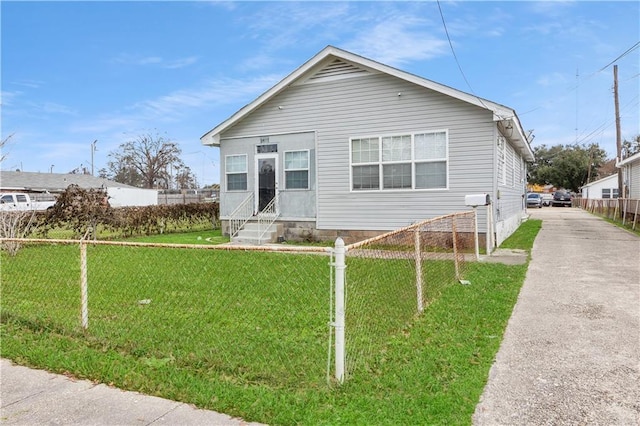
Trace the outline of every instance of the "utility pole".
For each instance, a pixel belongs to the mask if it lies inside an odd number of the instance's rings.
[[[616,134],[617,162],[622,161],[621,154],[622,149],[621,138],[620,116],[619,114],[618,86],[618,70],[617,65],[613,65],[614,81],[614,96],[615,112]],[[623,172],[621,168],[618,168],[618,191],[619,197],[623,198],[625,197],[623,183]]]
[[[91,144],[91,175],[94,176],[94,153],[97,149],[96,144],[97,144],[97,140],[93,140],[95,141]]]

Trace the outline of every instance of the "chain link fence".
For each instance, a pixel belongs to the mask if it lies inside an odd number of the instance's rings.
[[[1,242],[2,284],[1,314],[3,333],[50,332],[80,340],[90,347],[102,351],[116,351],[154,366],[170,365],[192,371],[214,371],[221,380],[237,385],[262,384],[269,386],[306,389],[326,385],[335,359],[336,343],[333,339],[336,317],[334,287],[337,269],[332,248],[282,245],[256,247],[133,243],[121,242],[2,238]],[[368,374],[393,336],[399,333],[446,287],[464,278],[466,257],[473,254],[474,228],[474,211],[427,221],[369,240],[346,247],[346,297],[345,301],[347,370],[349,375]]]
[[[464,279],[468,259],[473,259],[477,240],[475,211],[470,211],[427,220],[408,227],[361,242],[346,246],[346,375],[363,374],[377,370],[380,357],[393,337],[403,333],[413,320],[418,315],[449,286],[455,283],[467,283]]]

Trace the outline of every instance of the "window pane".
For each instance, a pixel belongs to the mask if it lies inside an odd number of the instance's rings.
[[[392,164],[383,166],[383,189],[411,188],[412,185],[411,180],[411,164]]]
[[[382,140],[382,157],[383,161],[404,161],[411,160],[411,137],[408,135],[402,136],[384,137]]]
[[[438,133],[433,133],[419,134],[415,135],[415,154],[416,160],[442,159],[446,158],[446,132],[440,132]]]
[[[418,163],[415,165],[416,171],[416,188],[426,189],[427,188],[446,188],[446,162],[432,162],[430,163]]]
[[[372,166],[353,166],[353,190],[368,189],[379,189],[379,168],[376,164]]]
[[[227,174],[227,191],[242,190],[247,190],[247,173],[239,173],[237,174]]]
[[[308,184],[308,171],[285,171],[286,189],[308,189],[309,185]]]
[[[246,155],[236,155],[234,156],[227,156],[226,159],[225,171],[228,173],[239,173],[247,171],[247,159]]]
[[[309,165],[308,157],[310,152],[306,151],[295,151],[293,152],[285,152],[285,170],[296,169],[308,169]]]
[[[352,140],[352,163],[358,163],[375,162],[379,161],[379,143],[378,138],[368,138],[364,139],[356,139]]]

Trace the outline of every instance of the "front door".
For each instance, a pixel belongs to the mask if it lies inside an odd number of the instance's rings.
[[[259,155],[256,157],[257,165],[257,183],[256,187],[257,191],[256,197],[257,203],[257,212],[261,212],[276,195],[277,181],[277,157],[273,155]]]

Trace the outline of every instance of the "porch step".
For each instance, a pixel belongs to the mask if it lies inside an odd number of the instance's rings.
[[[260,225],[256,222],[247,222],[244,226],[232,240],[233,243],[237,243],[253,245],[259,245],[277,242],[279,236],[283,235],[283,224],[273,223],[260,239],[260,235],[264,229],[260,230]]]

